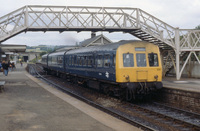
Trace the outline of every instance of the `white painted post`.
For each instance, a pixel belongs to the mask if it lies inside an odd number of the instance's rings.
[[[139,8],[137,8],[136,13],[136,18],[137,24],[137,28],[140,28],[140,21]]]
[[[26,6],[25,13],[25,19],[24,17],[25,22],[25,26],[28,27],[28,6]]]
[[[180,39],[179,28],[176,28],[175,31],[175,40],[176,52],[175,50],[176,54],[176,79],[179,80],[180,80]]]

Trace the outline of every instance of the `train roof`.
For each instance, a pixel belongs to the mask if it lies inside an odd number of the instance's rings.
[[[77,53],[88,52],[103,51],[113,51],[117,50],[117,48],[121,45],[134,42],[143,42],[139,40],[124,40],[122,41],[118,41],[120,42],[110,44],[95,46],[81,48],[68,51],[66,54],[72,54]]]
[[[42,54],[42,58],[47,57],[49,55],[47,54],[43,55]]]
[[[59,52],[54,52],[49,54],[49,56],[56,55],[65,55],[63,54],[67,51],[63,51]]]
[[[89,52],[104,51],[116,51],[119,46],[124,44],[138,42],[140,42],[149,43],[144,41],[138,40],[123,40],[115,43],[114,43],[103,45],[95,46],[85,47],[77,49],[67,50],[59,52],[54,52],[49,54],[49,56],[58,55],[64,55],[65,53],[68,54],[73,54],[80,53]],[[43,57],[48,56],[46,55],[48,54],[41,56]]]

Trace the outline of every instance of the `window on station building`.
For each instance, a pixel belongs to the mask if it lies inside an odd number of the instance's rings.
[[[142,53],[137,53],[136,56],[137,63],[137,67],[146,67],[146,54]]]
[[[159,66],[158,61],[158,55],[155,53],[149,53],[148,56],[149,61],[149,65],[150,67],[154,67]]]
[[[104,55],[104,67],[110,67],[111,64],[110,55]]]
[[[123,54],[123,66],[126,67],[134,67],[134,61],[133,54],[131,53],[127,53]]]

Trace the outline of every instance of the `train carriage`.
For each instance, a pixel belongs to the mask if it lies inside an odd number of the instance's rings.
[[[42,56],[41,65],[42,65],[44,70],[47,70],[48,66],[47,65],[47,60],[48,54],[46,54]]]
[[[57,52],[48,54],[47,63],[48,69],[52,70],[51,71],[51,74],[56,74],[65,73],[64,62],[64,57],[65,51],[61,52]]]

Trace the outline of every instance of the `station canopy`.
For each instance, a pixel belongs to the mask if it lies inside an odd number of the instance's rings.
[[[17,45],[11,44],[13,45],[7,44],[9,45],[1,45],[3,44],[0,45],[1,51],[2,53],[9,54],[16,53],[25,52],[26,50],[26,45]]]

